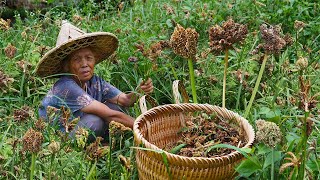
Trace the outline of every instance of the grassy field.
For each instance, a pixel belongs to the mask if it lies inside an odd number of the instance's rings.
[[[320,5],[319,1],[301,0],[259,0],[227,0],[223,1],[213,0],[140,0],[122,1],[118,0],[95,3],[91,0],[76,3],[64,4],[49,2],[51,7],[44,10],[25,11],[23,19],[17,12],[10,27],[6,20],[0,19],[0,174],[1,179],[138,179],[134,156],[132,131],[112,131],[110,138],[111,146],[101,147],[96,144],[89,145],[97,155],[83,148],[85,132],[75,141],[68,139],[55,128],[38,119],[38,110],[41,100],[56,80],[36,77],[34,71],[37,63],[44,53],[55,46],[61,20],[66,19],[87,32],[104,31],[113,33],[119,38],[119,48],[111,58],[96,66],[96,73],[110,82],[124,92],[134,91],[140,80],[151,76],[156,90],[151,95],[159,105],[174,103],[172,92],[172,82],[177,79],[183,81],[192,103],[196,92],[198,103],[206,103],[225,107],[247,118],[257,132],[258,140],[248,154],[250,158],[242,162],[236,169],[238,173],[237,179],[320,179],[319,137],[320,127],[318,97],[320,89],[319,70],[320,54]],[[222,26],[230,17],[234,22],[246,25],[248,33],[242,41],[218,52],[212,51],[209,29],[213,27]],[[159,42],[168,42],[178,23],[185,28],[193,28],[199,35],[196,46],[197,52],[191,61],[175,53],[174,48],[159,48]],[[259,44],[269,43],[268,46],[276,46],[278,41],[265,42],[260,30],[263,23],[268,27],[275,26],[277,40],[285,40],[286,46],[280,46],[278,52],[264,50],[252,53]],[[275,134],[266,134],[274,129],[274,124],[263,128],[254,122],[260,119],[275,123],[281,130]],[[138,104],[129,109],[129,114],[134,117],[140,115]],[[195,83],[190,82],[190,61],[194,67]],[[27,136],[36,138],[36,143],[29,142]],[[138,62],[131,62],[134,57]],[[273,138],[263,139],[267,136]]]

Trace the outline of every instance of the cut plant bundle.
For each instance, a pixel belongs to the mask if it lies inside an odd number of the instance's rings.
[[[197,44],[199,35],[195,30],[195,29],[190,28],[184,29],[181,25],[177,24],[172,35],[171,36],[170,41],[170,45],[173,50],[175,54],[179,55],[188,60],[189,73],[190,77],[191,88],[192,88],[193,103],[198,103],[197,98],[195,83],[195,78],[193,65],[193,61],[197,52]]]
[[[244,146],[247,142],[238,125],[234,121],[233,119],[227,120],[225,121],[213,115],[201,114],[202,115],[192,116],[186,123],[186,127],[184,127],[176,134],[181,138],[179,141],[167,144],[167,146],[163,149],[170,152],[176,154],[189,157],[217,157],[229,154],[235,150],[224,148],[219,148],[211,149],[212,146],[219,144],[228,144],[240,148]]]
[[[219,53],[225,52],[224,65],[224,69],[223,88],[222,107],[226,108],[225,107],[225,103],[226,85],[226,80],[228,64],[228,60],[229,50],[233,49],[233,45],[244,40],[248,32],[247,27],[248,26],[236,23],[231,19],[227,20],[222,26],[216,25],[210,28],[209,33],[209,43],[211,51],[216,54],[221,54]]]

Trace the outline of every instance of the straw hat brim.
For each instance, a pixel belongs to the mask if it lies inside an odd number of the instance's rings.
[[[36,74],[40,77],[47,77],[52,75],[64,73],[63,70],[63,60],[65,60],[67,56],[73,52],[82,48],[90,47],[96,54],[96,64],[102,61],[108,57],[117,49],[118,45],[118,39],[114,34],[106,32],[96,32],[94,33],[87,33],[79,37],[66,42],[52,49],[45,54],[41,59],[36,68]]]

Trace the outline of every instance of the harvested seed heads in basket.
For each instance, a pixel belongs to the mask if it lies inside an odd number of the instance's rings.
[[[247,143],[238,124],[233,120],[225,120],[213,115],[202,114],[197,116],[193,116],[188,120],[185,123],[186,126],[181,129],[177,134],[180,140],[174,143],[169,143],[165,148],[166,151],[183,156],[190,157],[214,157],[221,156],[229,154],[235,150],[224,148],[209,148],[218,144],[228,144],[237,147],[241,148]]]

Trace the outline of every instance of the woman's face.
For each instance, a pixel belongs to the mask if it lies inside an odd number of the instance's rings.
[[[69,69],[68,67],[69,72],[77,76],[78,79],[83,83],[84,83],[91,79],[94,73],[95,60],[95,56],[91,49],[89,48],[82,48],[72,53],[69,60]]]

